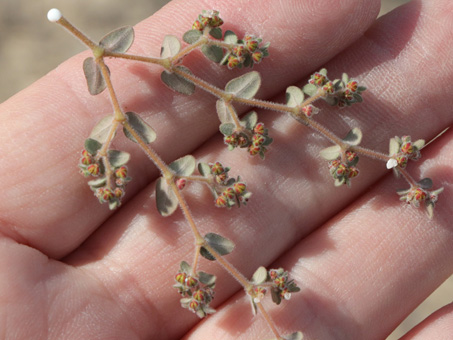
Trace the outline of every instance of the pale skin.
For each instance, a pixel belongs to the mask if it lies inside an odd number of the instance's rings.
[[[453,271],[452,193],[453,131],[449,131],[422,151],[422,160],[407,167],[415,178],[432,177],[436,188],[445,188],[430,222],[422,209],[414,209],[399,202],[395,190],[408,186],[402,179],[395,179],[383,162],[360,158],[360,176],[354,179],[351,188],[336,188],[318,151],[329,144],[288,116],[268,111],[257,111],[275,141],[265,161],[253,158],[240,150],[228,152],[219,135],[212,136],[218,130],[214,98],[199,89],[191,98],[177,94],[160,84],[160,67],[122,61],[111,61],[112,79],[123,109],[139,112],[159,134],[153,146],[167,162],[189,153],[206,162],[220,161],[246,180],[253,195],[248,207],[228,211],[215,208],[207,188],[195,184],[183,190],[201,233],[217,232],[236,242],[236,249],[226,258],[249,278],[261,264],[269,268],[285,267],[302,290],[280,306],[264,303],[282,335],[301,329],[308,339],[382,339]],[[130,175],[135,179],[128,185],[125,205],[114,213],[99,204],[76,169],[81,148],[94,123],[112,111],[107,92],[93,98],[86,89],[81,64],[88,53],[74,57],[0,107],[0,130],[2,189],[0,193],[0,337],[8,339],[268,339],[273,335],[261,316],[252,316],[247,298],[236,281],[217,264],[200,261],[200,269],[218,275],[214,305],[218,312],[203,322],[179,305],[179,297],[172,285],[181,260],[193,261],[193,238],[181,212],[164,219],[156,212],[153,191],[158,172],[134,144],[121,137],[113,143],[115,148],[131,152]],[[219,8],[223,19],[238,33],[256,33],[271,42],[270,57],[256,68],[262,75],[263,85],[256,97],[281,102],[287,85],[302,85],[307,76],[325,65],[333,78],[345,71],[368,87],[363,104],[339,111],[318,103],[322,111],[315,118],[343,136],[350,127],[359,126],[364,134],[362,145],[386,153],[390,137],[407,134],[428,140],[452,124],[453,38],[453,4],[450,0],[414,1],[375,22],[380,1],[284,1],[276,8],[271,1],[241,2],[191,1],[173,1],[157,14],[136,26],[136,39],[131,52],[157,57],[164,34],[182,36],[202,9]],[[449,305],[420,324],[406,339],[446,339],[453,331],[453,307]],[[220,87],[239,72],[219,68],[198,55],[184,61],[194,73]]]

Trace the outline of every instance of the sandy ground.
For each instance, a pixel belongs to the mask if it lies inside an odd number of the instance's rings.
[[[46,14],[49,8],[58,7],[65,13],[70,13],[71,20],[79,27],[88,32],[93,39],[99,39],[107,32],[123,25],[132,25],[146,18],[165,4],[168,0],[129,0],[127,4],[124,0],[81,0],[74,1],[62,0],[41,0],[37,1],[23,0],[1,0],[0,7],[0,103],[41,77],[69,57],[83,50],[83,45],[68,43],[69,35],[63,30],[49,23],[46,18]],[[453,276],[426,300],[423,304],[410,315],[387,340],[396,340],[433,311],[453,300]],[[384,0],[381,13],[383,14],[408,0]]]

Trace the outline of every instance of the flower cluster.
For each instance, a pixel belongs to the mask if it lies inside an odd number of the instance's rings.
[[[361,93],[366,90],[366,87],[360,86],[356,80],[350,79],[347,74],[343,74],[342,79],[330,80],[327,76],[327,69],[323,69],[310,76],[309,83],[313,88],[307,90],[310,95],[320,89],[325,93],[325,97],[323,99],[333,106],[343,107],[358,103],[363,101]]]
[[[121,205],[121,200],[125,193],[125,186],[131,179],[128,175],[128,170],[126,165],[120,165],[116,167],[112,167],[112,175],[107,178],[104,164],[102,160],[98,159],[84,149],[81,154],[82,154],[79,164],[81,174],[87,177],[91,176],[94,177],[99,177],[95,180],[89,181],[88,183],[95,196],[97,197],[100,203],[104,203],[108,202],[110,209],[114,209]]]
[[[443,190],[443,188],[437,189],[438,190],[429,191],[428,188],[424,188],[423,185],[416,185],[418,186],[413,186],[409,189],[401,191],[397,191],[400,196],[400,200],[405,202],[415,207],[420,207],[421,204],[424,203],[428,213],[429,217],[432,218],[433,214],[433,209],[438,200],[438,196]],[[431,184],[431,180],[429,180],[429,187]],[[429,179],[425,179],[425,181]]]
[[[291,296],[291,293],[300,291],[300,289],[293,280],[289,280],[288,272],[282,268],[277,269],[273,269],[269,270],[268,274],[270,279],[271,284],[271,293],[273,302],[277,304],[277,305],[281,303],[282,299],[289,300]]]
[[[425,143],[424,140],[417,140],[416,142],[412,142],[410,136],[402,136],[401,138],[397,137],[391,139],[390,146],[390,155],[391,157],[387,163],[387,168],[393,168],[397,166],[404,169],[406,167],[409,160],[416,160],[420,159],[421,155],[420,151],[423,147]]]
[[[263,123],[257,123],[251,131],[245,128],[240,131],[227,132],[224,136],[224,142],[228,145],[228,149],[232,150],[237,147],[242,148],[246,148],[251,156],[259,155],[263,160],[268,149],[266,147],[272,143],[273,139],[268,136],[268,130]]]
[[[180,301],[182,306],[195,313],[201,318],[205,317],[207,314],[211,314],[216,311],[209,306],[214,296],[215,276],[201,272],[196,276],[190,274],[191,268],[184,260],[181,264],[181,268],[175,277],[176,284],[172,287],[176,288],[183,298]]]
[[[246,34],[243,40],[238,40],[234,46],[224,58],[222,62],[223,65],[227,65],[229,69],[247,67],[253,67],[254,64],[260,63],[263,58],[269,55],[268,51],[269,43],[262,45],[262,39],[255,36]]]
[[[201,32],[203,32],[206,27],[211,28],[215,28],[220,26],[224,23],[223,21],[219,16],[219,12],[214,10],[204,10],[203,9],[202,14],[199,15],[197,20],[193,23],[192,28],[192,29],[197,30]]]
[[[214,177],[215,186],[213,191],[215,195],[215,205],[218,207],[227,207],[229,208],[237,204],[239,207],[241,204],[246,205],[251,194],[251,193],[247,191],[246,184],[240,181],[240,177],[236,178],[238,179],[231,178],[230,179],[228,173],[231,168],[225,167],[219,162],[215,162],[214,164],[209,164],[211,173]]]
[[[345,184],[349,186],[350,184],[350,179],[354,178],[359,174],[359,170],[355,166],[359,159],[356,153],[349,150],[345,152],[345,162],[340,161],[342,160],[337,159],[330,161],[328,164],[331,176],[335,179],[335,185],[338,186]]]

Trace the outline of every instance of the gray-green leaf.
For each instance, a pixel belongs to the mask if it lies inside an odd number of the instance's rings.
[[[228,82],[225,88],[226,92],[233,94],[238,97],[248,99],[253,98],[259,89],[261,84],[261,79],[259,73],[255,71],[252,71],[241,76],[237,78],[235,78]]]
[[[98,142],[98,141],[91,138],[87,138],[85,141],[84,146],[88,153],[92,155],[96,155],[97,151],[102,147],[102,143]]]
[[[353,128],[347,135],[344,139],[343,137],[343,141],[350,145],[359,145],[361,141],[362,137],[362,133],[360,129],[358,128]]]
[[[168,185],[164,178],[160,177],[157,181],[156,186],[156,203],[157,209],[161,215],[165,217],[173,214],[176,210],[178,206],[178,200],[172,189]]]
[[[178,54],[180,50],[181,46],[181,44],[177,37],[172,35],[166,35],[162,44],[161,51],[161,58],[169,58],[174,56]]]
[[[304,94],[302,90],[298,87],[294,86],[289,86],[286,91],[286,102],[289,107],[295,107],[301,104],[304,100]]]
[[[202,34],[200,31],[196,30],[188,30],[183,36],[183,41],[184,41],[189,44],[192,44],[198,41],[202,35]]]
[[[191,82],[187,80],[183,77],[177,74],[168,72],[169,71],[164,70],[161,75],[162,81],[170,88],[182,94],[189,95],[193,94],[195,90],[195,85]],[[186,67],[181,65],[176,67],[189,74],[192,74],[190,70]]]
[[[198,165],[198,170],[200,174],[204,177],[207,177],[211,175],[211,170],[210,166],[207,163],[201,162]]]
[[[219,62],[223,59],[224,53],[222,48],[218,46],[212,45],[203,45],[201,49],[202,52],[207,58],[216,63],[221,63]]]
[[[192,175],[195,170],[196,166],[196,161],[194,157],[190,155],[186,155],[186,156],[180,158],[176,160],[169,164],[169,168],[173,170],[177,176],[188,176]]]
[[[396,138],[392,138],[390,139],[389,148],[389,154],[390,156],[394,155],[398,153],[400,149],[400,144]]]
[[[320,152],[320,156],[326,160],[330,161],[333,160],[337,159],[340,156],[341,148],[339,145],[334,145],[321,150]]]
[[[133,129],[140,137],[144,142],[148,144],[152,142],[156,139],[156,133],[140,116],[133,112],[126,112],[126,116],[128,117],[128,121],[130,125]],[[134,142],[137,142],[134,136],[125,128],[123,128],[125,136]]]
[[[123,53],[127,51],[133,43],[134,39],[134,29],[130,26],[126,26],[117,29],[109,33],[100,40],[100,46],[109,51],[119,53]]]
[[[241,121],[245,128],[249,130],[253,130],[253,129],[257,123],[258,119],[258,116],[256,112],[254,111],[249,112],[246,116],[245,115]]]
[[[231,253],[235,246],[233,242],[227,239],[220,235],[213,233],[208,233],[204,237],[207,242],[209,246],[213,248],[215,252],[222,256]],[[209,252],[206,248],[202,247],[199,252],[206,258],[210,260],[215,260],[215,257],[211,254]]]
[[[128,162],[130,158],[130,154],[126,152],[122,151],[114,150],[109,150],[108,153],[108,160],[112,167],[119,167],[124,165]]]
[[[230,44],[237,44],[238,40],[237,36],[233,31],[227,30],[224,35],[224,42]]]
[[[95,126],[92,130],[89,136],[89,138],[93,139],[103,144],[106,142],[112,125],[114,116],[112,115],[108,115],[100,120]]]
[[[85,59],[83,65],[83,69],[87,83],[88,88],[90,95],[96,95],[102,92],[106,87],[106,83],[99,66],[92,57],[88,57],[90,58]]]
[[[231,116],[230,109],[234,111],[234,107],[226,103],[223,99],[219,99],[216,103],[216,108],[219,119],[221,123],[232,123],[233,121],[232,117]]]
[[[219,129],[222,134],[226,136],[228,136],[232,135],[235,130],[235,125],[232,123],[224,123],[219,126]]]
[[[253,275],[252,280],[253,284],[258,285],[262,284],[263,283],[267,280],[267,271],[265,267],[262,266],[258,268]]]

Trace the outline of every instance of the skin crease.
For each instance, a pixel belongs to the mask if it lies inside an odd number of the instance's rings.
[[[408,166],[415,178],[433,177],[435,187],[445,187],[431,222],[422,211],[400,204],[394,191],[407,185],[402,179],[396,180],[385,170],[385,164],[362,157],[359,163],[360,174],[350,188],[334,188],[324,160],[319,159],[318,151],[329,144],[287,116],[258,110],[275,141],[264,163],[240,151],[228,152],[216,132],[218,125],[214,112],[215,99],[199,90],[191,98],[175,94],[160,84],[160,68],[111,60],[112,80],[124,109],[138,112],[157,130],[158,138],[152,146],[169,161],[189,153],[201,161],[222,161],[234,175],[242,175],[254,196],[246,208],[228,211],[213,208],[207,189],[193,184],[183,190],[201,232],[217,232],[236,242],[236,251],[225,257],[249,278],[260,264],[272,268],[285,267],[302,290],[281,306],[266,305],[283,335],[301,329],[307,339],[382,339],[453,271],[452,257],[451,203],[453,134],[450,130],[423,151],[423,160]],[[115,213],[98,204],[76,168],[83,140],[97,121],[112,111],[107,94],[89,97],[80,68],[87,53],[72,58],[38,82],[1,105],[0,143],[3,154],[0,170],[4,177],[0,203],[0,337],[8,339],[182,339],[261,339],[273,336],[261,317],[252,317],[246,297],[234,279],[215,263],[201,262],[201,270],[218,275],[214,304],[218,312],[200,324],[196,316],[180,308],[177,294],[171,286],[180,261],[193,259],[193,238],[180,211],[165,220],[155,212],[154,181],[158,175],[135,146],[120,137],[113,147],[130,152],[132,182],[127,188],[127,202]],[[239,1],[229,5],[218,1],[174,1],[155,15],[136,26],[136,40],[130,52],[157,56],[164,34],[183,35],[202,8],[219,8],[227,28],[239,33],[255,32],[271,43],[271,56],[256,67],[264,81],[257,97],[283,102],[282,94],[290,84],[302,85],[307,76],[325,64],[333,78],[345,71],[368,87],[362,104],[338,112],[320,103],[319,120],[341,135],[357,125],[364,133],[363,145],[386,153],[389,137],[405,134],[428,140],[452,123],[452,101],[448,87],[453,79],[453,48],[450,43],[453,33],[451,0],[415,1],[376,21],[379,1],[287,1],[274,8],[271,1]],[[195,74],[219,86],[240,73],[215,67],[198,56],[189,56],[185,62]],[[452,315],[451,308],[425,321],[408,338],[434,338]]]

